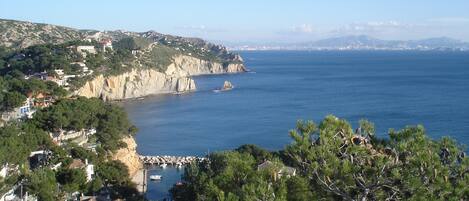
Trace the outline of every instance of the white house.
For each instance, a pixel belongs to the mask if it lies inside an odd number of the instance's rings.
[[[95,134],[97,132],[96,129],[92,128],[93,129],[83,129],[79,131],[71,130],[70,131],[60,130],[56,132],[49,133],[50,136],[53,140],[55,142],[59,145],[62,145],[64,141],[79,139],[77,143],[77,144],[82,145],[88,141],[88,137]]]
[[[104,51],[106,51],[106,48],[110,48],[112,51],[113,46],[112,48],[112,40],[110,39],[104,39],[100,41],[101,46],[102,44],[103,50]]]
[[[4,112],[1,116],[2,120],[7,121],[15,120],[25,118],[32,118],[32,116],[36,110],[32,108],[33,104],[33,99],[29,97],[28,97],[21,106],[16,108],[12,111],[8,112]]]
[[[91,54],[96,54],[96,50],[94,46],[76,46],[76,51],[82,54],[83,58],[84,56],[85,58],[88,53]]]
[[[0,172],[0,178],[5,178],[12,174],[18,173],[19,170],[19,166],[18,165],[14,165],[6,163],[1,167]]]
[[[54,72],[60,77],[64,75],[64,73],[63,69],[55,69]]]
[[[87,159],[85,159],[85,163],[81,162],[83,161],[79,159],[73,159],[72,163],[69,166],[69,168],[74,169],[82,169],[84,170],[86,174],[86,178],[87,182],[90,182],[93,178],[95,174],[94,169],[94,165],[90,163],[89,164]]]
[[[1,170],[0,171],[0,177],[4,178],[8,176],[8,168],[9,170],[8,165],[8,163],[7,163],[3,165]]]
[[[21,181],[20,182],[14,186],[9,190],[7,192],[0,196],[0,201],[37,201],[37,197],[29,195],[29,194],[26,190],[26,188],[21,185],[23,185]],[[23,190],[18,190],[18,188],[20,188]]]
[[[91,75],[93,72],[93,70],[90,70],[86,65],[84,62],[73,62],[69,64],[76,65],[77,65],[81,67],[82,74],[78,76],[84,76]]]
[[[85,170],[87,178],[87,182],[90,182],[93,178],[95,174],[94,169],[94,165],[89,163],[88,162],[87,158],[85,161]]]

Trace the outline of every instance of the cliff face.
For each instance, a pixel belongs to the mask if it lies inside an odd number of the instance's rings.
[[[246,70],[243,64],[239,63],[231,63],[224,67],[222,63],[211,62],[192,57],[188,56],[181,55],[173,58],[173,63],[169,65],[165,73],[169,75],[176,76],[176,77],[187,76],[202,75],[213,74],[234,73],[245,72]]]
[[[220,63],[210,62],[187,56],[176,56],[165,72],[161,72],[151,69],[135,69],[129,72],[120,75],[105,77],[101,75],[88,82],[74,93],[78,95],[88,97],[98,97],[104,100],[116,100],[136,98],[153,94],[172,93],[176,93],[187,92],[196,90],[196,86],[194,80],[189,76],[208,74],[235,73],[247,71],[243,64],[231,64],[224,66]]]
[[[104,100],[115,100],[135,98],[153,94],[167,93],[191,91],[196,89],[194,80],[188,77],[176,77],[170,76],[152,69],[143,69],[141,70],[135,69],[131,71],[117,76],[103,77],[105,76],[100,75],[88,82],[75,93],[78,95],[88,97],[98,97]]]
[[[127,144],[127,147],[125,148],[120,149],[112,156],[112,160],[118,160],[125,164],[128,168],[130,177],[133,177],[138,171],[139,170],[143,168],[143,164],[140,160],[136,151],[137,144],[136,143],[133,137],[129,136],[130,137],[123,138],[122,141]]]

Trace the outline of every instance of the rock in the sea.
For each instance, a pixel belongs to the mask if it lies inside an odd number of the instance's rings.
[[[233,86],[231,82],[227,81],[225,81],[223,85],[222,90],[229,90],[233,88]]]

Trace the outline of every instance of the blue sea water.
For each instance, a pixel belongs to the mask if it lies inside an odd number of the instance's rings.
[[[424,124],[429,136],[436,138],[449,135],[461,143],[469,144],[469,52],[430,52],[397,51],[255,51],[253,52],[240,52],[245,60],[246,66],[253,72],[240,74],[195,77],[198,89],[195,93],[176,95],[164,95],[148,97],[143,100],[126,102],[124,106],[129,113],[130,118],[139,129],[136,139],[139,153],[146,155],[204,155],[209,151],[232,149],[247,143],[256,144],[271,150],[280,149],[291,142],[287,132],[295,126],[295,122],[299,119],[319,121],[329,114],[344,118],[356,125],[359,119],[365,118],[375,123],[378,135],[386,136],[389,128],[402,128],[407,125]],[[167,181],[149,186],[148,198],[154,200],[159,199],[166,195],[169,187],[180,179],[173,168],[159,171]],[[221,87],[225,80],[231,81],[235,87],[232,91],[214,93],[213,89]]]

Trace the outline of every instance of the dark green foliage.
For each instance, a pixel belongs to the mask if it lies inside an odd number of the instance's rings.
[[[71,145],[70,154],[73,157],[71,158],[80,159],[83,161],[87,160],[91,163],[95,163],[99,162],[97,157],[96,153],[95,153],[80,146],[76,145]]]
[[[28,181],[27,188],[30,192],[31,193],[36,195],[40,201],[53,201],[58,200],[57,195],[57,183],[54,172],[52,170],[44,168],[45,169],[40,169],[35,171],[28,177]]]
[[[4,68],[6,68],[7,61],[5,59],[9,53],[8,49],[2,46],[0,46],[0,72],[3,71]]]
[[[122,163],[123,162],[112,160],[114,161],[105,162],[97,166],[97,175],[107,184],[118,185],[122,185],[126,184],[130,182],[129,179],[128,170],[127,166]]]
[[[245,150],[252,150],[252,146],[246,145],[237,150],[243,150],[242,153],[235,151],[223,152],[211,154],[209,157],[210,162],[205,161],[198,163],[194,163],[187,167],[184,176],[185,185],[181,186],[176,186],[172,190],[173,196],[179,200],[281,200],[286,198],[287,190],[285,180],[279,178],[272,186],[272,183],[275,179],[269,170],[261,171],[257,171],[257,163],[255,157]],[[273,159],[275,166],[281,166],[281,162],[276,159]],[[254,148],[260,152],[264,151]]]
[[[30,93],[34,94],[41,93],[47,94],[53,96],[54,98],[58,98],[66,96],[68,92],[64,88],[60,87],[55,83],[50,81],[45,82],[37,79],[31,79],[27,80],[9,77],[0,77],[0,111],[8,111],[19,106],[23,104],[26,99],[26,95]]]
[[[61,169],[57,174],[56,179],[57,177],[57,181],[61,184],[64,191],[71,193],[84,189],[86,182],[86,175],[83,169]]]
[[[142,56],[142,64],[147,67],[159,69],[161,71],[165,71],[168,65],[170,65],[173,61],[173,57],[178,54],[180,54],[180,52],[179,52],[173,48],[158,44],[154,45],[153,45],[152,49],[147,53]]]
[[[147,48],[151,44],[151,40],[145,38],[139,37],[126,37],[128,38],[124,38],[114,43],[113,46],[115,49],[134,50],[141,50]]]
[[[12,54],[5,59],[10,65],[10,70],[18,70],[26,74],[46,71],[51,72],[55,69],[63,69],[67,72],[71,71],[70,63],[76,61],[81,61],[81,54],[68,48],[68,44],[57,45],[49,44],[45,44],[43,45],[37,45],[31,46],[25,49],[20,50]]]
[[[25,164],[30,152],[39,149],[49,149],[53,147],[51,140],[47,133],[30,124],[24,124],[22,125],[9,125],[4,127],[0,129],[0,164],[10,163],[11,164]]]
[[[380,139],[375,136],[373,123],[363,120],[359,122],[360,127],[354,131],[348,122],[329,115],[317,126],[312,122],[299,121],[296,129],[289,132],[294,142],[279,152],[284,164],[289,164],[297,170],[297,176],[276,178],[271,176],[277,165],[283,164],[272,155],[273,169],[256,170],[257,160],[265,155],[264,151],[252,145],[244,145],[235,152],[226,152],[216,153],[209,156],[210,162],[205,161],[192,164],[185,170],[183,185],[176,186],[171,190],[176,200],[343,200],[469,200],[469,174],[469,159],[465,157],[464,148],[451,139],[446,137],[439,140],[433,140],[427,137],[422,126],[408,127],[399,131],[390,130],[389,139]]]
[[[268,151],[257,146],[257,145],[249,144],[245,144],[247,145],[243,145],[235,150],[241,153],[246,153],[252,155],[258,163],[260,163],[266,160],[268,160],[272,159],[272,154]]]
[[[88,99],[80,97],[76,99],[64,99],[59,101],[54,105],[36,113],[31,121],[39,127],[50,132],[60,129],[69,130],[76,130],[97,128],[97,132],[95,135],[98,141],[105,150],[113,151],[123,146],[120,141],[122,137],[131,134],[136,131],[134,127],[129,121],[126,113],[122,108],[112,104],[106,103],[99,99],[95,98]]]
[[[21,106],[26,99],[26,96],[18,92],[14,91],[12,92],[5,92],[1,95],[3,95],[1,102],[0,110],[3,111],[10,111],[17,107]]]
[[[287,180],[286,185],[287,183],[287,190],[288,192],[287,196],[287,200],[294,201],[303,201],[318,200],[318,197],[315,192],[311,191],[309,182],[307,178],[299,176],[294,176]]]
[[[118,161],[113,160],[99,164],[97,168],[96,173],[98,177],[105,185],[110,186],[111,196],[113,200],[117,199],[136,200],[144,200],[142,196],[136,189],[135,184],[131,182],[129,178],[127,166],[122,163]]]
[[[85,189],[87,193],[88,194],[92,194],[99,191],[103,186],[103,182],[100,177],[97,177],[90,182],[85,185]]]

